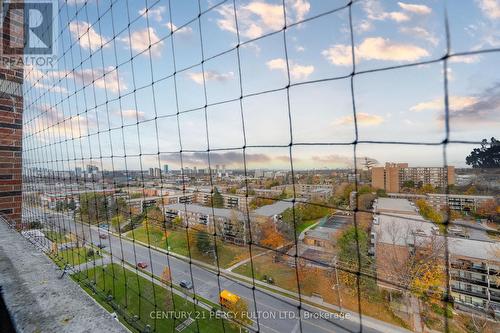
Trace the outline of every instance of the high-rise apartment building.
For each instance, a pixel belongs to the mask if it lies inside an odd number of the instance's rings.
[[[411,181],[418,186],[429,184],[435,187],[445,187],[455,183],[455,172],[453,166],[439,167],[409,167],[407,163],[386,163],[385,167],[374,167],[371,169],[372,177],[372,187],[379,189],[383,189],[389,192],[399,192],[405,182]]]

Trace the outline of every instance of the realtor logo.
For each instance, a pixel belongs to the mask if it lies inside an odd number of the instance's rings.
[[[4,33],[4,37],[1,50],[3,55],[42,55],[47,56],[55,54],[54,46],[55,36],[55,32],[57,21],[53,19],[56,12],[57,0],[42,1],[29,1],[19,2],[7,1],[3,2],[1,16],[1,25]]]

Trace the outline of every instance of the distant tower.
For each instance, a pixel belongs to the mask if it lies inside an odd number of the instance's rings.
[[[163,166],[163,170],[166,175],[169,171],[169,167],[168,164],[166,164]]]

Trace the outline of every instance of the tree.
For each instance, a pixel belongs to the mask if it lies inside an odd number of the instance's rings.
[[[274,249],[278,248],[284,245],[286,241],[285,237],[279,232],[278,232],[272,224],[265,224],[262,228],[262,239],[260,243],[264,246]]]
[[[65,203],[62,201],[57,201],[56,204],[55,210],[59,212],[64,210],[65,208]]]
[[[406,188],[413,189],[415,186],[415,182],[412,180],[407,180],[403,182],[403,187]]]
[[[466,195],[476,195],[477,193],[477,188],[473,185],[469,187],[464,193]]]
[[[165,218],[160,208],[155,205],[148,208],[147,208],[145,216],[143,223],[149,227],[158,229],[163,230],[164,226]]]
[[[237,302],[233,303],[229,306],[227,308],[228,312],[232,313],[231,314],[231,318],[233,319],[237,322],[242,325],[250,325],[252,324],[252,320],[248,309],[248,305],[244,299],[240,298],[239,298]]]
[[[429,193],[435,193],[436,191],[434,187],[430,184],[424,184],[424,185],[420,187],[419,192],[424,194]]]
[[[342,232],[338,239],[337,244],[339,251],[338,255],[339,263],[342,267],[346,268],[346,270],[339,270],[339,277],[342,282],[348,286],[355,287],[357,282],[357,276],[349,272],[350,271],[371,272],[371,261],[368,255],[368,235],[364,230],[351,226]],[[363,274],[359,276],[360,278],[360,285],[363,289],[366,295],[372,295],[377,289],[373,284],[373,280]]]
[[[427,237],[421,237],[410,228],[396,223],[394,223],[381,231],[389,241],[385,243],[383,247],[379,247],[377,263],[378,273],[379,279],[386,281],[399,287],[409,297],[411,291],[419,296],[438,294],[442,294],[446,279],[442,257],[445,244],[441,236],[434,235]],[[412,248],[402,249],[401,243],[406,244],[412,244]],[[441,297],[434,297],[438,299]]]
[[[168,266],[165,266],[163,270],[161,276],[161,281],[166,285],[170,285],[171,283],[171,274],[170,270]]]
[[[480,148],[474,148],[470,154],[470,155],[466,157],[466,164],[470,165],[474,168],[500,168],[500,142],[493,137],[489,143],[486,138],[482,140]]]
[[[68,209],[73,210],[77,209],[76,208],[76,204],[74,199],[72,198],[71,198],[68,204]]]
[[[418,208],[420,213],[424,218],[429,220],[437,224],[442,224],[444,220],[444,217],[424,200],[425,199],[419,199],[416,201],[416,205]]]
[[[105,220],[108,215],[108,198],[101,193],[88,192],[80,195],[80,206],[79,211],[82,218],[86,223],[95,224],[99,223],[101,220]]]
[[[478,208],[477,210],[477,214],[482,217],[494,220],[498,220],[500,217],[500,207],[497,203],[495,199],[489,199],[481,204]]]
[[[165,284],[166,285],[171,285],[172,280],[171,279],[171,274],[170,270],[168,266],[167,266],[163,269],[161,277],[161,282]],[[173,303],[172,292],[166,292],[165,295],[165,301],[164,303],[165,307],[165,311],[170,311],[173,307]]]
[[[211,206],[215,208],[223,208],[224,206],[224,200],[222,196],[217,187],[214,187],[214,191],[213,193],[211,202]]]
[[[206,231],[202,230],[196,230],[195,233],[195,241],[197,250],[202,254],[210,254],[210,255],[214,253],[214,246],[213,241],[210,236]]]
[[[172,220],[172,226],[174,227],[178,227],[182,225],[183,221],[182,217],[178,216],[177,216],[173,219]]]
[[[111,216],[122,215],[127,218],[130,214],[130,209],[125,199],[120,197],[116,198],[112,197],[110,201],[109,208],[110,214]]]

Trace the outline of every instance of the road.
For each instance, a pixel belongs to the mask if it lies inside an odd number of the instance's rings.
[[[193,284],[193,291],[198,295],[217,304],[220,290],[226,289],[242,297],[247,301],[249,310],[253,310],[260,318],[255,320],[255,327],[259,326],[259,331],[272,333],[291,332],[323,333],[330,332],[409,332],[406,330],[363,315],[363,325],[361,329],[359,314],[352,312],[345,312],[347,317],[343,318],[304,303],[300,311],[298,301],[270,291],[255,289],[249,284],[226,277],[206,268],[195,265],[175,257],[110,233],[106,240],[98,237],[103,231],[94,226],[83,225],[74,221],[72,217],[57,213],[50,212],[48,219],[54,221],[56,229],[60,228],[77,234],[79,238],[84,238],[95,245],[101,244],[106,245],[105,251],[109,252],[113,261],[118,264],[122,259],[132,265],[142,261],[149,263],[146,270],[160,277],[164,267],[169,266],[173,283],[177,284],[182,280],[191,280]],[[42,209],[29,208],[33,211],[26,213],[32,216],[45,216]]]

